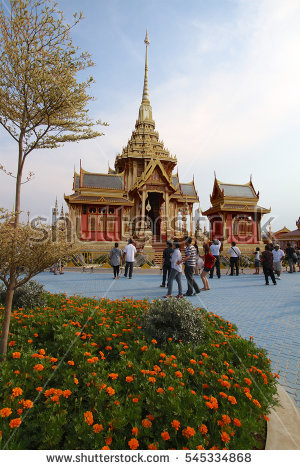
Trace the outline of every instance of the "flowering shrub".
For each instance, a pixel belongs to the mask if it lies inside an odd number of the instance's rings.
[[[142,324],[147,334],[157,340],[159,344],[162,344],[168,342],[170,337],[174,341],[181,341],[184,343],[200,343],[203,335],[203,323],[202,316],[199,311],[189,302],[185,299],[177,299],[173,297],[166,300],[158,299],[154,301],[148,311],[142,319]]]
[[[126,299],[113,301],[49,295],[46,307],[26,311],[19,309],[13,313],[7,361],[0,365],[0,448],[5,449],[222,449],[249,449],[256,446],[256,435],[276,400],[276,379],[270,369],[270,363],[264,350],[257,348],[254,343],[238,336],[235,327],[217,315],[199,309],[197,313],[202,319],[205,341],[192,346],[170,340],[160,347],[156,338],[146,335],[141,326],[142,320],[149,307],[148,301]]]

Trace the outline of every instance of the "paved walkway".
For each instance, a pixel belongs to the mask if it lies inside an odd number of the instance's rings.
[[[256,344],[268,350],[274,371],[280,373],[280,382],[300,407],[300,358],[299,354],[300,340],[300,273],[282,273],[282,280],[278,282],[277,286],[265,286],[263,275],[244,274],[237,277],[223,276],[219,279],[210,280],[211,290],[203,292],[197,296],[189,298],[192,303],[220,315],[238,326],[240,336],[246,337],[253,336]],[[161,276],[143,271],[143,275],[134,275],[132,281],[123,277],[114,281],[110,272],[67,272],[63,275],[55,276],[51,273],[46,272],[37,276],[36,280],[44,284],[45,288],[53,293],[63,292],[69,295],[75,294],[93,297],[108,297],[112,299],[125,297],[142,298],[147,297],[151,300],[166,293],[165,289],[159,287],[161,280]],[[201,279],[196,275],[195,280],[201,284]],[[174,283],[175,295],[177,292],[177,282]],[[183,289],[187,285],[184,278]]]

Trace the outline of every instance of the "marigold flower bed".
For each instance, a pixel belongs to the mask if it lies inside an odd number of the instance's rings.
[[[113,301],[49,295],[47,307],[28,311],[20,309],[13,314],[7,362],[0,364],[0,448],[5,449],[251,449],[257,445],[256,437],[276,400],[276,374],[271,373],[270,362],[264,350],[257,348],[253,341],[238,337],[235,326],[216,315],[199,309],[205,325],[204,339],[195,347],[170,340],[165,346],[158,346],[156,339],[146,337],[139,323],[150,304],[145,300],[124,299]]]

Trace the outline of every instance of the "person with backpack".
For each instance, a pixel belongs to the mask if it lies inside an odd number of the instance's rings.
[[[168,241],[166,242],[167,246],[163,252],[163,266],[162,268],[163,272],[163,276],[162,283],[159,287],[165,287],[166,281],[166,279],[168,279],[167,283],[167,287],[171,271],[171,257],[173,252],[172,243],[173,242]],[[168,274],[168,278],[167,277]]]
[[[239,263],[241,255],[241,252],[238,247],[237,247],[235,242],[232,242],[231,245],[232,245],[228,252],[230,255],[230,263],[231,271],[230,276],[233,276],[234,274],[234,269],[235,267],[236,275],[237,277],[239,274]]]

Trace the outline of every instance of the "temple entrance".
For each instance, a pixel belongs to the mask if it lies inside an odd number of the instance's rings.
[[[163,202],[164,202],[162,193],[152,192],[154,193],[148,193],[148,197],[146,201],[146,213],[150,220],[151,229],[155,240],[158,241],[161,236],[161,224],[160,209]],[[150,210],[148,211],[147,209],[150,205]]]

